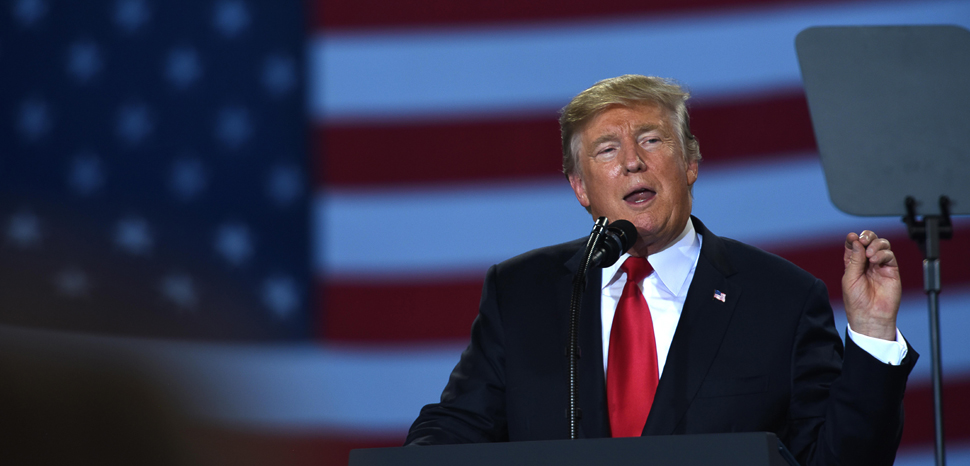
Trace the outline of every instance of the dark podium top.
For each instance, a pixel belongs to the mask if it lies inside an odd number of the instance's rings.
[[[515,442],[504,443],[401,447],[393,448],[359,449],[351,452],[349,466],[434,466],[457,465],[465,466],[526,465],[587,466],[597,464],[622,465],[649,464],[653,466],[684,466],[716,464],[720,466],[798,466],[773,433],[758,432],[722,434],[662,436],[649,436],[643,437]]]

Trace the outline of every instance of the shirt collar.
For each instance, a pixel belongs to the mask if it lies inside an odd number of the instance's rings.
[[[647,257],[648,261],[654,269],[661,283],[673,294],[681,294],[682,287],[687,286],[687,278],[700,252],[700,243],[691,219],[687,221],[683,232],[669,247]],[[611,266],[603,269],[603,278],[602,289],[606,288],[617,280],[621,274],[620,268],[624,261],[631,255],[625,253]]]

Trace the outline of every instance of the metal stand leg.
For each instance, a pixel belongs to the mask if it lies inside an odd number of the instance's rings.
[[[937,281],[935,290],[927,289],[930,323],[930,341],[934,406],[935,445],[934,443],[935,461],[936,466],[945,466],[944,423],[943,416],[942,371],[940,344],[940,338],[939,309],[938,305],[939,297],[939,285]],[[924,277],[929,285],[932,273],[928,270],[936,268],[935,278],[939,278],[938,270],[939,266],[938,260],[928,261],[924,262]]]
[[[949,210],[949,198],[943,195],[939,200],[941,216],[926,216],[921,220],[916,220],[916,200],[908,196],[906,202],[907,214],[903,219],[907,226],[910,237],[918,242],[924,254],[923,268],[924,272],[924,289],[928,297],[930,324],[930,343],[934,402],[935,452],[935,466],[945,466],[945,447],[942,386],[942,373],[939,314],[939,294],[941,289],[939,259],[939,247],[940,239],[949,239],[952,235],[952,226]]]

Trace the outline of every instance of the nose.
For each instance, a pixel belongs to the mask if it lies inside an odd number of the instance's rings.
[[[627,145],[625,150],[622,150],[620,156],[621,157],[620,162],[625,170],[630,173],[635,173],[643,171],[647,168],[645,161],[645,154],[641,153],[642,149],[638,144],[635,143],[631,145]]]

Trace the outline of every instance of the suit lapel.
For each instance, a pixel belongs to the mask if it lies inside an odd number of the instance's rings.
[[[645,435],[665,435],[683,433],[686,426],[679,425],[702,383],[717,353],[732,317],[737,301],[743,291],[728,278],[734,273],[728,261],[722,241],[705,228],[700,221],[692,217],[696,229],[702,236],[702,249],[695,272],[671,346],[659,384],[652,409],[644,429]],[[715,297],[715,293],[723,293],[723,301]]]
[[[583,416],[581,420],[578,433],[580,438],[597,438],[609,436],[608,415],[606,404],[602,344],[602,328],[600,316],[602,269],[589,270],[587,277],[587,285],[582,299],[579,332],[580,356],[577,373],[578,381],[578,404]],[[568,322],[569,304],[573,277],[581,265],[584,242],[579,251],[565,264],[569,272],[566,288],[561,295],[566,297],[563,309],[564,317]],[[568,325],[564,343],[568,344]],[[568,361],[566,361],[567,375],[566,383],[568,384]]]

